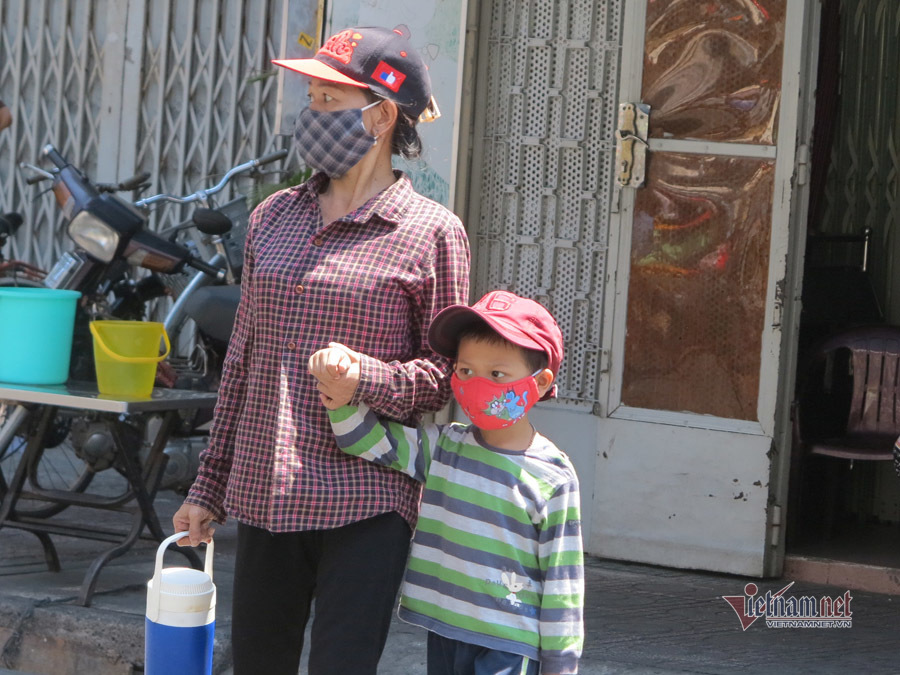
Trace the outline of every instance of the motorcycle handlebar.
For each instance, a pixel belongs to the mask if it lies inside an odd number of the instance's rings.
[[[49,144],[43,148],[43,155],[49,159],[58,169],[63,169],[69,164],[60,154],[53,145]]]
[[[26,184],[31,185],[35,184],[44,180],[52,180],[55,178],[55,174],[51,172],[23,161],[24,162],[19,162],[19,168],[23,170],[27,170],[34,174],[26,178]],[[59,169],[53,169],[58,173]]]
[[[136,190],[148,186],[146,182],[152,175],[148,172],[144,172],[117,183],[95,183],[95,188],[100,192],[112,193]]]
[[[288,150],[280,150],[235,166],[227,171],[219,183],[211,188],[197,191],[189,195],[180,197],[163,193],[145,198],[135,202],[135,206],[144,208],[159,202],[171,202],[179,204],[185,204],[203,200],[221,191],[235,175],[242,173],[268,163],[282,159],[288,155]]]
[[[284,158],[288,155],[288,150],[282,149],[266,155],[253,161],[257,162],[259,166],[270,163]]]
[[[209,264],[198,258],[191,257],[186,261],[186,265],[213,277],[218,281],[224,281],[226,277],[226,270]]]
[[[117,187],[118,191],[128,191],[137,189],[142,186],[145,182],[151,178],[150,172],[143,172],[120,182]]]

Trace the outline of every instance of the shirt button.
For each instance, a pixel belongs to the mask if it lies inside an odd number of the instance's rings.
[[[298,284],[295,288],[295,292],[298,294],[301,294],[305,292],[305,289],[303,285]]]
[[[287,344],[287,349],[290,351],[294,351],[298,345],[294,342],[292,341]]]
[[[313,245],[319,247],[323,245],[324,241],[321,237],[317,237],[313,239]]]

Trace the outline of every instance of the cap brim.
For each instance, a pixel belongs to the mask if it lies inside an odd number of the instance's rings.
[[[456,358],[458,346],[458,337],[461,331],[468,326],[478,322],[485,323],[510,342],[524,348],[544,351],[544,347],[515,326],[494,317],[485,316],[470,307],[460,305],[446,308],[439,313],[429,327],[428,340],[433,350],[440,355],[450,358]]]
[[[307,76],[332,82],[354,86],[369,89],[368,85],[359,82],[341,73],[337,70],[321,61],[311,58],[305,59],[279,60],[271,60],[273,64],[277,65]]]
[[[451,359],[456,359],[459,332],[465,326],[477,320],[483,320],[478,313],[463,305],[458,305],[445,308],[438,314],[429,326],[428,335],[429,344],[436,353]]]

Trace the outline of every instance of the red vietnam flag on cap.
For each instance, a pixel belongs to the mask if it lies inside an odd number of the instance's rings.
[[[394,92],[398,92],[400,87],[407,75],[393,68],[381,60],[372,75],[372,78],[380,82]]]

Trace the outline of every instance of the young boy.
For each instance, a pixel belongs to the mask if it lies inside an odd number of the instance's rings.
[[[428,629],[428,675],[520,673],[576,673],[583,642],[583,560],[578,481],[570,459],[531,425],[527,413],[537,401],[556,395],[554,382],[563,356],[563,338],[554,318],[539,303],[502,291],[493,291],[472,306],[454,305],[438,313],[427,334],[433,350],[456,361],[451,384],[456,399],[473,424],[425,425],[413,428],[375,417],[364,404],[354,407],[322,394],[339,445],[344,452],[405,473],[425,484],[420,513],[404,580],[399,611],[400,619]],[[324,384],[356,365],[358,354],[334,343],[310,358],[310,372]]]

